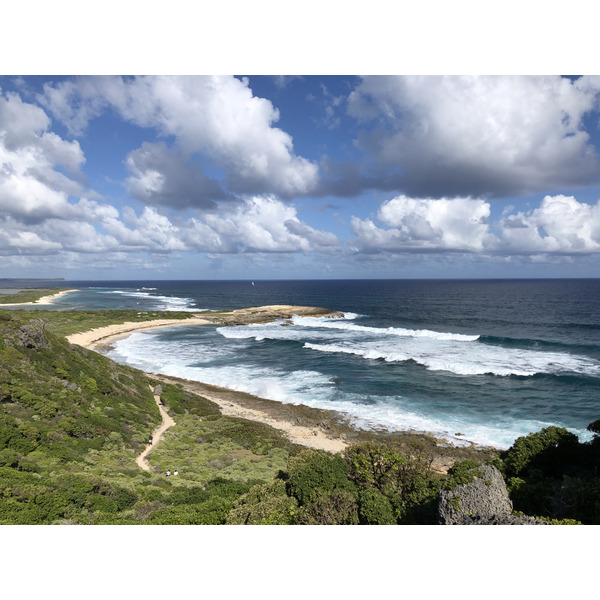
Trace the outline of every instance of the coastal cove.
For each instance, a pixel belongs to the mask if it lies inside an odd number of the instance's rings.
[[[64,282],[79,290],[48,306],[48,310],[137,310],[140,323],[148,310],[153,318],[191,316],[202,319],[226,310],[274,304],[330,307],[343,313],[344,319],[294,318],[291,323],[219,324],[134,331],[128,337],[115,340],[107,354],[115,360],[154,373],[210,384],[270,400],[343,413],[361,430],[427,432],[455,446],[472,444],[506,449],[518,437],[551,425],[566,427],[584,441],[591,438],[585,427],[597,415],[600,363],[600,285],[598,280],[469,280],[465,281],[329,281],[233,282]]]

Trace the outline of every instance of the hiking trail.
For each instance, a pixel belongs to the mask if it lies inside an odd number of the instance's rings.
[[[161,403],[159,394],[154,394],[154,398],[156,402],[162,417],[162,423],[152,432],[153,441],[153,445],[148,445],[142,453],[136,458],[136,462],[140,468],[146,471],[150,471],[151,469],[149,465],[146,461],[146,457],[152,449],[160,440],[166,430],[175,424],[174,420],[169,416]],[[153,393],[155,389],[151,385],[150,387]]]

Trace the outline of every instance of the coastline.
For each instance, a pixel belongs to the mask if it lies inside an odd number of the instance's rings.
[[[55,294],[44,296],[33,302],[11,303],[4,303],[0,304],[0,309],[7,306],[17,306],[40,305],[48,305],[53,304],[60,298],[72,292],[80,291],[76,289],[71,289],[59,292]]]
[[[324,316],[339,317],[342,313],[321,308],[289,305],[269,305],[271,306],[252,307],[227,311],[200,313],[190,313],[191,317],[184,319],[161,319],[133,322],[129,322],[102,327],[66,336],[67,340],[71,343],[80,345],[88,349],[95,350],[109,345],[113,341],[123,338],[136,331],[154,329],[182,325],[203,325],[208,324],[231,325],[239,325],[268,322],[280,319],[289,319],[295,314],[302,316]]]
[[[70,343],[79,345],[91,350],[97,351],[109,345],[113,341],[124,338],[136,331],[156,329],[173,326],[188,325],[202,325],[209,324],[212,322],[202,317],[193,316],[187,319],[180,320],[174,319],[162,319],[134,322],[127,322],[98,328],[65,336]]]
[[[444,474],[455,461],[473,457],[484,458],[491,457],[497,453],[496,449],[473,446],[467,447],[439,446],[440,441],[431,434],[413,431],[363,430],[352,425],[349,416],[329,410],[269,400],[246,393],[199,382],[153,373],[147,373],[148,377],[156,381],[178,385],[190,392],[202,396],[218,405],[224,415],[260,422],[286,432],[291,441],[309,448],[326,450],[335,453],[342,452],[349,444],[380,439],[392,440],[410,451],[425,450],[432,458],[432,469]],[[276,305],[219,312],[192,316],[188,319],[176,320],[161,319],[152,321],[130,322],[102,327],[66,336],[69,342],[100,353],[113,342],[138,331],[185,325],[225,324],[229,325],[271,321],[281,318],[290,318],[294,314],[338,317],[341,313],[318,308]]]

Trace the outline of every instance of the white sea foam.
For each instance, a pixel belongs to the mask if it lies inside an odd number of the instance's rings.
[[[149,371],[202,382],[252,394],[266,399],[338,411],[347,415],[356,427],[368,430],[375,429],[427,432],[460,447],[473,443],[507,449],[517,437],[539,430],[552,424],[544,421],[520,420],[507,417],[504,421],[500,418],[494,419],[493,424],[479,422],[449,414],[428,415],[421,412],[400,396],[367,396],[360,394],[340,393],[337,386],[332,384],[330,375],[311,370],[302,370],[283,372],[277,369],[239,362],[231,362],[224,366],[202,366],[202,362],[214,360],[216,348],[212,345],[203,353],[196,347],[179,344],[177,353],[172,352],[171,344],[161,344],[156,333],[139,332],[117,343],[110,356],[116,360]],[[584,439],[584,431],[570,430]]]
[[[421,330],[409,330],[394,328],[377,328],[361,326],[341,320],[307,317],[294,317],[290,326],[286,320],[265,324],[224,327],[216,329],[223,337],[234,340],[284,340],[302,342],[304,348],[319,352],[355,355],[366,359],[393,362],[413,361],[433,371],[447,371],[459,375],[532,376],[538,374],[560,374],[569,373],[600,376],[600,363],[588,357],[562,352],[553,352],[536,349],[507,348],[479,342],[477,336]]]
[[[550,374],[573,373],[595,376],[600,376],[600,366],[598,362],[583,356],[579,356],[563,353],[504,348],[481,344],[473,346],[465,346],[461,344],[426,344],[413,342],[405,344],[401,347],[394,347],[386,343],[378,342],[318,344],[307,342],[304,347],[318,352],[351,354],[374,360],[380,359],[389,362],[403,362],[411,360],[433,371],[447,371],[460,375],[532,376],[538,374]]]
[[[177,338],[168,330],[134,333],[128,338],[116,342],[110,356],[116,360],[145,370],[203,382],[253,394],[267,399],[340,411],[351,417],[357,427],[430,432],[457,445],[473,443],[507,449],[518,437],[556,423],[520,418],[512,412],[490,416],[449,412],[432,406],[426,408],[402,396],[381,396],[346,392],[329,381],[338,375],[327,371],[327,361],[319,359],[318,365],[294,371],[271,366],[253,356],[254,340],[274,339],[299,341],[309,353],[343,353],[390,362],[415,361],[430,370],[443,370],[466,376],[488,373],[499,375],[531,375],[535,373],[579,373],[600,375],[598,362],[583,356],[532,349],[514,349],[458,339],[440,339],[430,336],[413,337],[396,335],[383,328],[348,329],[306,325],[303,319],[286,326],[279,323],[217,328],[221,338],[214,336],[214,329],[208,328],[194,332],[183,327],[172,329],[178,332]],[[589,438],[589,432],[570,430],[584,440]],[[337,324],[354,325],[338,319]]]
[[[346,323],[337,319],[293,316],[292,321],[294,325],[306,327],[315,327],[338,330],[359,332],[371,335],[390,335],[402,337],[421,337],[442,340],[449,340],[469,342],[478,340],[480,335],[470,335],[445,332],[440,332],[428,330],[417,330],[391,327],[385,328],[368,327],[351,323]]]
[[[194,312],[203,310],[199,308],[190,306],[195,301],[190,298],[184,298],[172,296],[155,295],[143,290],[151,290],[157,288],[142,288],[138,290],[111,290],[98,293],[111,294],[118,294],[133,298],[150,301],[158,306],[154,307],[158,310],[171,311],[190,311]]]

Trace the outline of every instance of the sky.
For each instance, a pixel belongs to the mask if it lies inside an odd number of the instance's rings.
[[[0,77],[0,277],[62,277],[66,279],[230,279],[600,277],[600,76],[544,74],[441,75],[403,69],[403,62],[388,62],[385,71],[360,76],[358,67],[333,76],[305,64],[236,73],[231,67],[250,68],[247,62],[234,56],[221,72],[209,70],[180,75],[119,75],[112,65],[106,71],[50,70],[34,56],[21,72],[8,60]]]

